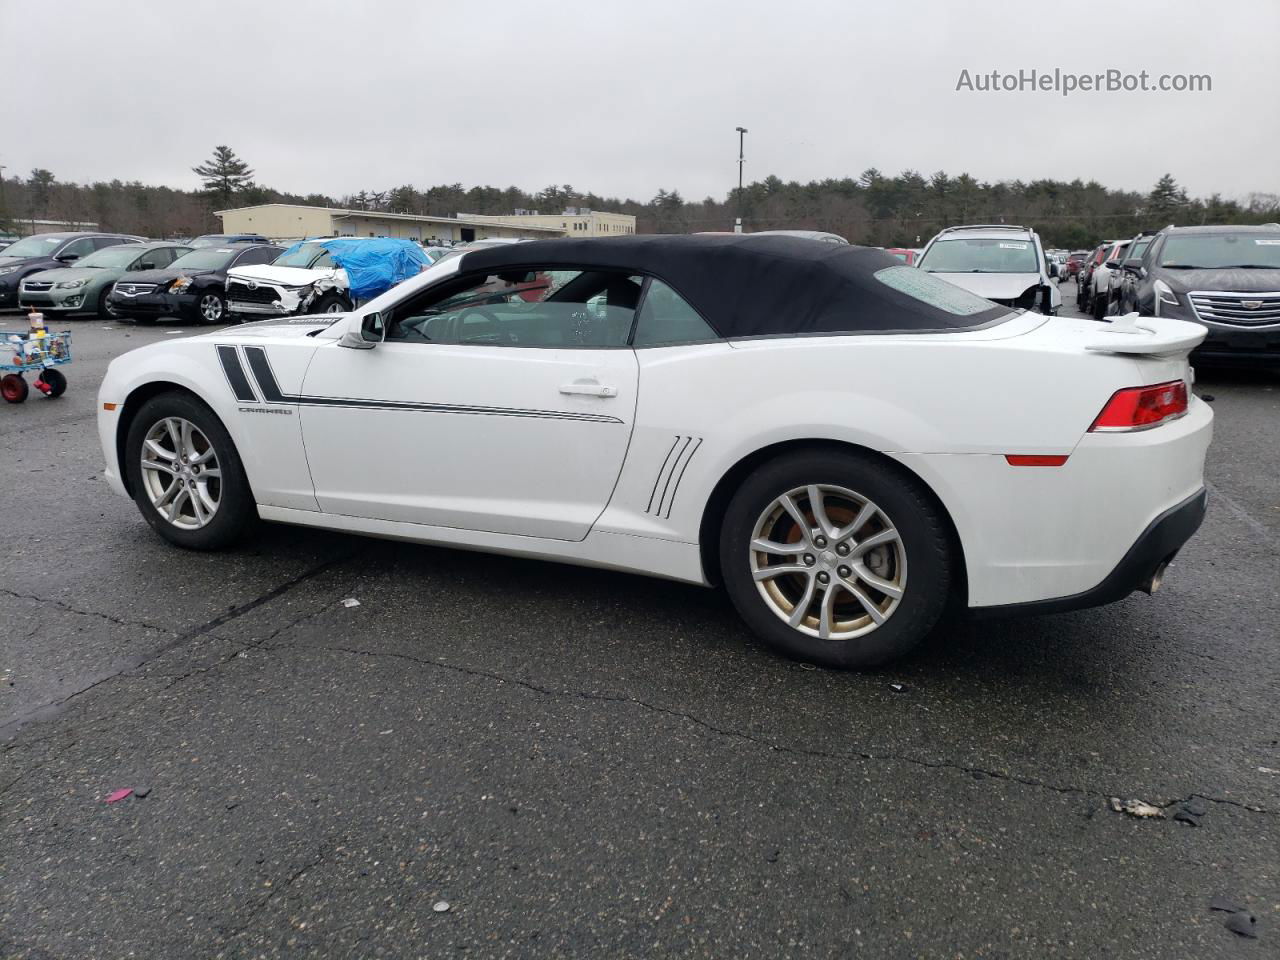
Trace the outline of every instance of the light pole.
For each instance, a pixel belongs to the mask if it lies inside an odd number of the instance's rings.
[[[747,131],[745,127],[739,126],[735,128],[739,135],[739,172],[737,214],[734,233],[742,233],[743,193],[744,138]]]

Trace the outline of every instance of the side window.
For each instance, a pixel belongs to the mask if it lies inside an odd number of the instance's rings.
[[[686,343],[719,339],[716,334],[691,305],[665,283],[654,279],[650,283],[639,313],[633,343],[637,347]]]
[[[93,252],[96,248],[94,238],[79,238],[66,245],[57,255],[59,259],[77,259],[82,258]]]
[[[156,248],[143,255],[140,259],[153,264],[155,269],[161,269],[168,266],[173,260],[178,252],[173,248]]]
[[[495,274],[461,276],[426,291],[392,310],[386,339],[404,342],[582,349],[625,347],[641,290],[641,278],[608,271],[531,268]]]
[[[120,237],[97,237],[92,239],[92,249],[95,250],[118,245],[124,242]]]

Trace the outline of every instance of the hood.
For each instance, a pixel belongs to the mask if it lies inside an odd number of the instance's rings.
[[[1153,274],[1168,284],[1176,292],[1185,293],[1191,291],[1272,292],[1280,291],[1280,269],[1235,269],[1229,268],[1186,270],[1157,268]]]
[[[241,324],[234,327],[201,334],[201,338],[216,338],[220,343],[259,340],[265,338],[296,337],[306,336],[329,327],[335,323],[344,319],[350,314],[343,313],[293,317],[285,317]]]
[[[29,275],[26,279],[40,281],[63,282],[76,279],[84,279],[91,280],[100,276],[104,276],[116,272],[90,268],[63,267],[41,271]]]
[[[334,268],[312,269],[293,267],[282,267],[270,265],[255,265],[235,268],[227,272],[229,278],[252,280],[285,286],[295,287],[308,285],[322,279],[333,279],[340,275],[345,276],[341,271]]]
[[[25,262],[38,260],[42,258],[7,257],[0,254],[0,267],[17,264],[21,264]]]
[[[136,271],[130,274],[127,280],[131,283],[148,283],[163,284],[185,276],[198,276],[216,272],[210,269],[183,269],[166,268],[144,271]]]
[[[1028,288],[1040,285],[1041,281],[1038,273],[947,273],[935,272],[933,276],[951,283],[983,298],[997,300],[1014,300],[1021,296]]]

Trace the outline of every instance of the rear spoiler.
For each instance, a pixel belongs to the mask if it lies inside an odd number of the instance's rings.
[[[1206,337],[1208,330],[1200,324],[1168,318],[1140,317],[1136,312],[1113,318],[1113,322],[1096,324],[1097,329],[1088,338],[1084,346],[1088,351],[1118,354],[1141,355],[1165,358],[1185,357]]]

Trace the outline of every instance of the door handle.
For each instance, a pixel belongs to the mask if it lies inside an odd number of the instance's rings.
[[[617,396],[617,389],[611,386],[605,386],[593,381],[576,381],[571,383],[561,385],[558,391],[562,394],[571,395],[592,396],[606,398],[611,398]]]

